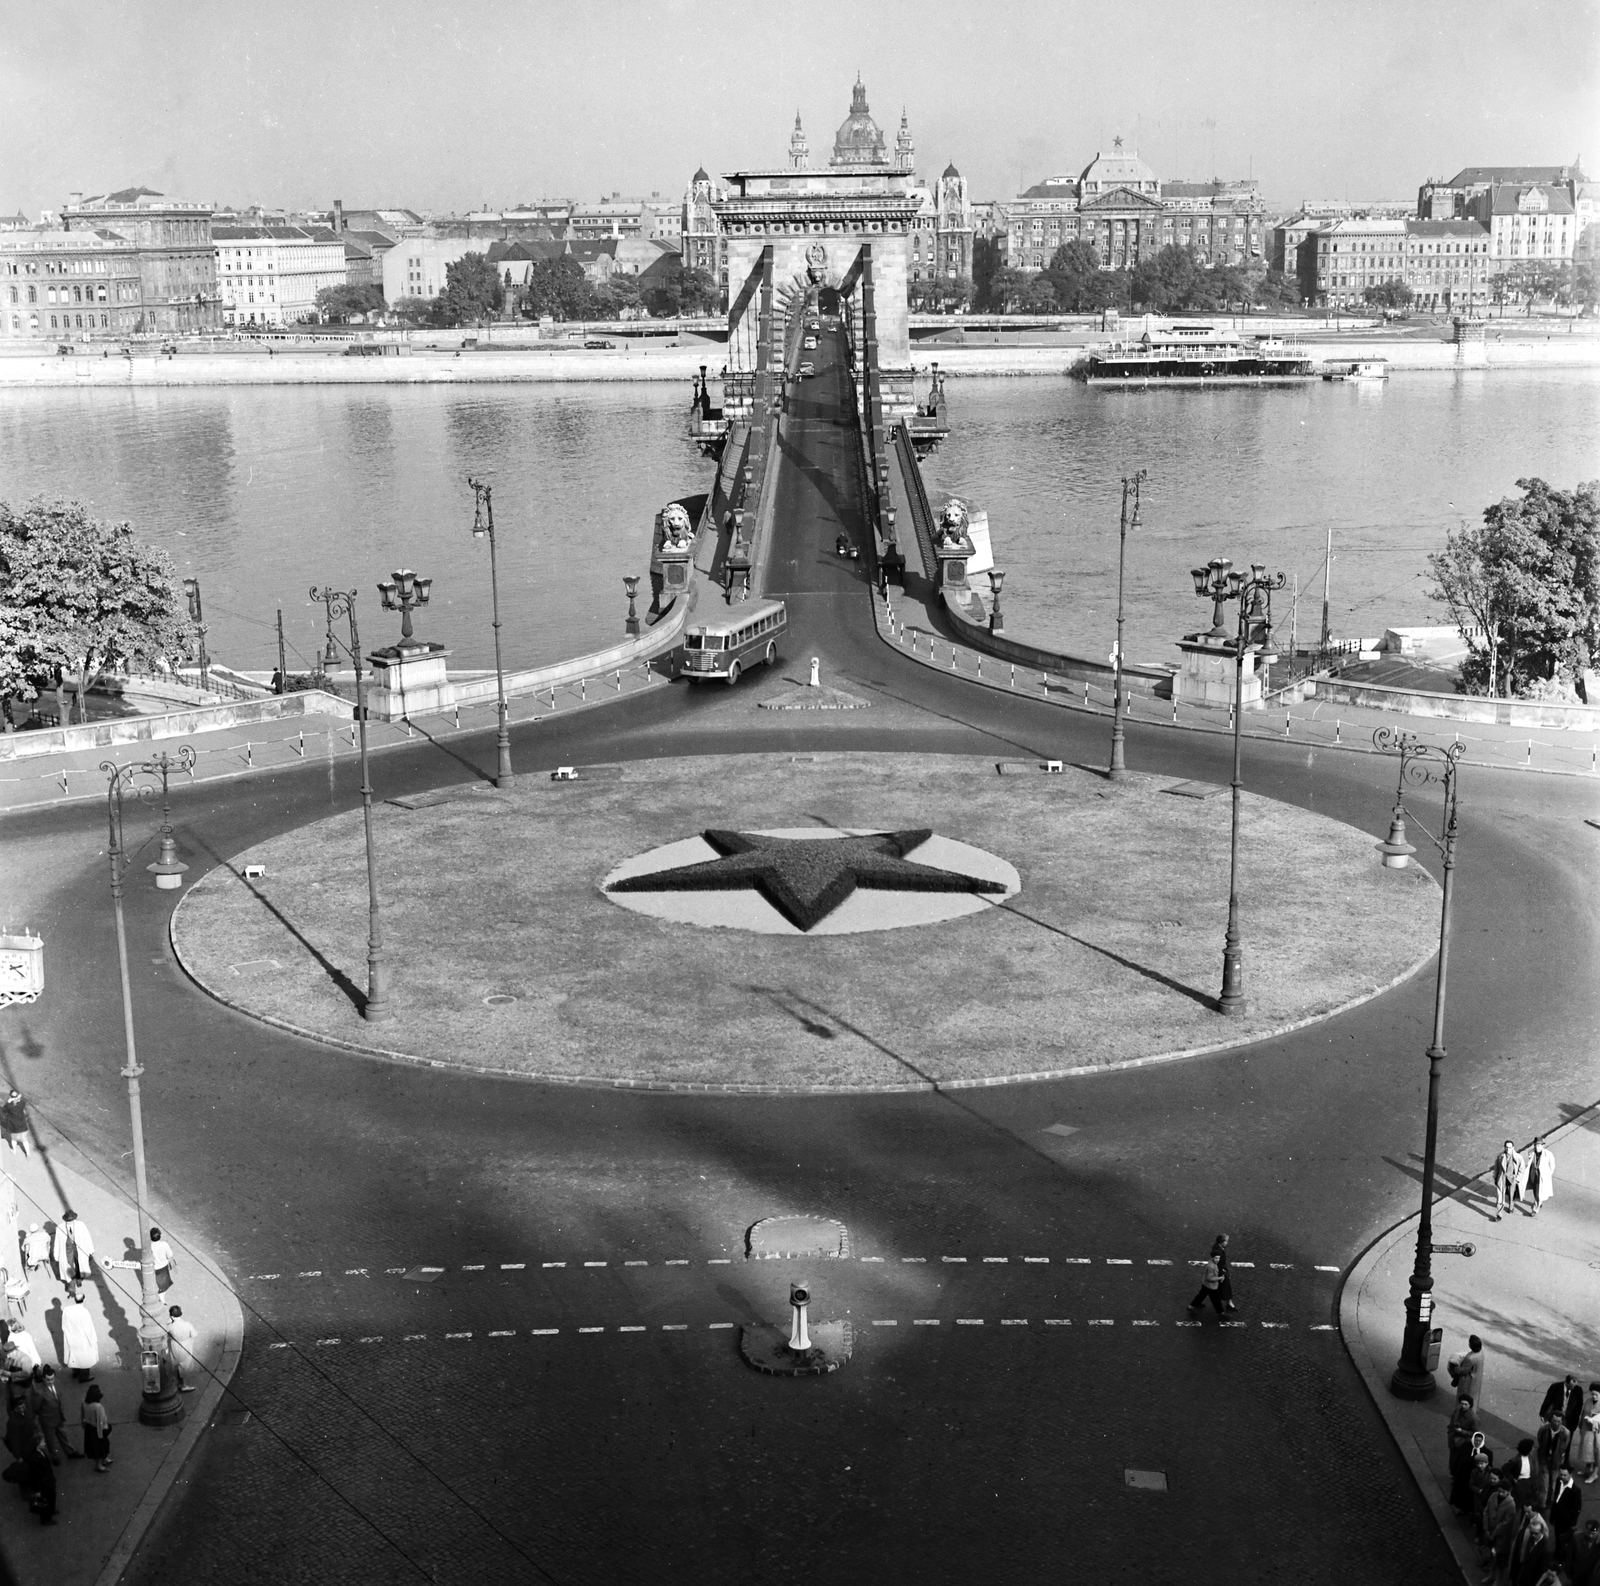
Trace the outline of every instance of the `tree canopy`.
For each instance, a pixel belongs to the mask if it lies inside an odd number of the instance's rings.
[[[1391,279],[1367,287],[1363,293],[1364,299],[1368,304],[1385,309],[1396,310],[1408,308],[1414,300],[1415,294],[1412,288],[1399,279]]]
[[[80,702],[92,676],[110,666],[141,657],[151,661],[180,657],[187,651],[192,633],[165,553],[136,539],[130,524],[91,518],[79,502],[36,499],[19,508],[0,501],[0,694],[32,699],[63,676],[77,681]]]
[[[340,322],[346,321],[356,314],[364,314],[384,308],[385,302],[381,289],[373,285],[340,284],[319,289],[315,299],[318,312],[330,320]]]
[[[523,296],[524,310],[530,317],[540,318],[546,316],[559,320],[581,320],[595,317],[595,293],[580,264],[569,256],[540,262],[532,266]]]
[[[469,252],[446,267],[446,285],[436,301],[436,317],[440,323],[448,325],[487,320],[503,305],[504,290],[497,271],[482,253]]]
[[[1600,644],[1600,481],[1581,484],[1571,491],[1557,490],[1538,477],[1517,480],[1522,499],[1507,498],[1485,509],[1481,526],[1463,526],[1447,536],[1445,549],[1428,558],[1435,585],[1430,597],[1445,604],[1467,641],[1469,656],[1461,671],[1465,692],[1515,696],[1568,672],[1593,665]]]

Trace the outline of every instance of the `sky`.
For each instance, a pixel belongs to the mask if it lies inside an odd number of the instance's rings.
[[[814,163],[824,164],[859,70],[890,143],[905,108],[924,175],[957,164],[974,199],[1005,198],[1047,175],[1077,172],[1118,134],[1166,179],[1255,176],[1267,198],[1286,207],[1308,198],[1413,198],[1420,183],[1470,164],[1561,164],[1580,156],[1600,172],[1600,0],[1396,0],[1338,5],[1302,0],[999,1],[814,0],[802,7],[610,0],[257,0],[44,0],[0,40],[0,213],[58,208],[69,197],[140,184],[186,199],[275,207],[402,206],[443,212],[547,198],[680,195],[697,165],[715,172],[784,164],[795,109],[801,112]]]

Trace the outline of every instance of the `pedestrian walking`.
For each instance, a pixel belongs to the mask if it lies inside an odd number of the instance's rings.
[[[1600,1563],[1600,1520],[1591,1519],[1585,1523],[1583,1531],[1575,1536],[1571,1559],[1571,1573],[1573,1586],[1588,1586],[1588,1578]]]
[[[49,1365],[43,1365],[35,1369],[29,1396],[34,1420],[44,1439],[53,1464],[59,1464],[61,1453],[70,1459],[82,1458],[81,1454],[69,1446],[64,1434],[64,1412],[53,1368]]]
[[[1526,1169],[1522,1156],[1517,1152],[1513,1142],[1507,1138],[1494,1164],[1493,1175],[1496,1192],[1496,1211],[1494,1220],[1498,1221],[1517,1202]]]
[[[1566,1428],[1556,1410],[1552,1409],[1536,1436],[1536,1450],[1541,1473],[1542,1491],[1538,1506],[1548,1511],[1554,1499],[1557,1480],[1565,1472],[1571,1435]]]
[[[36,1431],[24,1459],[25,1472],[23,1479],[31,1493],[30,1506],[39,1517],[42,1524],[56,1524],[57,1486],[54,1469],[42,1437]]]
[[[169,1359],[179,1384],[180,1392],[192,1392],[196,1389],[185,1381],[185,1371],[197,1369],[197,1363],[193,1348],[196,1335],[193,1325],[183,1316],[182,1307],[174,1304],[169,1310],[169,1322],[167,1327]]]
[[[1228,1254],[1229,1234],[1218,1233],[1209,1257],[1217,1264],[1219,1274],[1218,1297],[1224,1310],[1229,1313],[1237,1312],[1238,1307],[1234,1299],[1231,1278],[1231,1269]]]
[[[53,1244],[53,1257],[58,1279],[74,1293],[82,1282],[91,1275],[94,1244],[89,1230],[73,1210],[67,1209],[56,1226]]]
[[[75,1382],[87,1382],[92,1379],[93,1369],[98,1363],[98,1338],[94,1318],[80,1293],[65,1310],[62,1319],[64,1366],[72,1370]]]
[[[49,1259],[51,1242],[48,1234],[36,1222],[31,1224],[23,1242],[23,1258],[26,1269],[31,1273],[38,1270]]]
[[[1557,1557],[1564,1560],[1569,1556],[1582,1509],[1582,1493],[1566,1469],[1558,1472],[1550,1506],[1550,1515]]]
[[[164,1293],[171,1288],[177,1274],[177,1265],[170,1245],[165,1241],[159,1228],[151,1227],[149,1231],[154,1274],[159,1292]]]
[[[19,1326],[10,1329],[7,1341],[7,1365],[14,1371],[24,1371],[30,1378],[34,1368],[43,1363],[37,1346],[26,1329]]]
[[[1545,1421],[1554,1410],[1570,1431],[1575,1431],[1584,1406],[1584,1392],[1575,1375],[1569,1372],[1562,1380],[1551,1383],[1541,1403],[1539,1414],[1541,1421]]]
[[[1207,1258],[1203,1270],[1200,1289],[1187,1308],[1197,1314],[1209,1299],[1219,1319],[1227,1315],[1220,1295],[1221,1283],[1221,1268],[1213,1255]]]
[[[1505,1482],[1498,1477],[1486,1500],[1483,1519],[1484,1538],[1490,1554],[1489,1569],[1483,1580],[1483,1586],[1491,1586],[1495,1581],[1504,1579],[1518,1522],[1518,1513],[1514,1497]]]
[[[1473,1456],[1483,1442],[1470,1396],[1461,1396],[1446,1428],[1447,1448],[1447,1466],[1451,1476],[1450,1502],[1460,1513],[1472,1513],[1473,1503],[1470,1481],[1473,1470]]]
[[[85,1455],[96,1460],[96,1472],[104,1473],[112,1462],[110,1447],[111,1423],[103,1402],[103,1394],[99,1385],[93,1385],[86,1391],[81,1409]]]
[[[1483,1434],[1475,1434],[1472,1456],[1472,1469],[1469,1481],[1471,1500],[1471,1514],[1475,1534],[1481,1547],[1487,1547],[1484,1531],[1484,1513],[1488,1497],[1498,1484],[1498,1478],[1492,1467],[1490,1452],[1480,1440]]]
[[[1502,1469],[1502,1479],[1509,1485],[1520,1516],[1530,1508],[1536,1507],[1542,1498],[1543,1484],[1538,1464],[1535,1439],[1524,1438],[1519,1441],[1516,1451]]]
[[[1447,1364],[1448,1375],[1458,1399],[1463,1396],[1470,1398],[1476,1411],[1481,1412],[1483,1408],[1483,1345],[1478,1335],[1469,1335],[1467,1350],[1451,1358]]]
[[[4,1103],[0,1105],[0,1129],[6,1144],[26,1157],[30,1154],[31,1125],[26,1102],[19,1091],[12,1087]]]
[[[1589,1395],[1578,1422],[1569,1451],[1569,1464],[1578,1478],[1586,1484],[1592,1484],[1600,1470],[1600,1381],[1589,1384]]]
[[[1524,1510],[1513,1541],[1509,1563],[1509,1578],[1513,1586],[1534,1586],[1553,1560],[1553,1535],[1549,1523],[1537,1508],[1530,1506]]]
[[[1554,1154],[1539,1136],[1532,1143],[1527,1161],[1527,1198],[1530,1208],[1529,1215],[1537,1216],[1544,1203],[1554,1196],[1556,1162]]]

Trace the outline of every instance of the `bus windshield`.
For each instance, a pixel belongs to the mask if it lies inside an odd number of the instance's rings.
[[[684,641],[686,649],[695,649],[716,650],[724,647],[724,639],[722,635],[701,632],[687,634]]]

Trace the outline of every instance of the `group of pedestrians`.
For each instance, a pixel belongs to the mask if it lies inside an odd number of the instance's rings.
[[[1219,1233],[1203,1266],[1201,1287],[1187,1308],[1193,1314],[1199,1314],[1209,1302],[1220,1318],[1225,1318],[1237,1312],[1238,1308],[1234,1298],[1228,1252],[1229,1237],[1228,1233]]]
[[[1535,1137],[1526,1153],[1519,1152],[1511,1140],[1506,1140],[1494,1165],[1493,1178],[1496,1194],[1495,1222],[1519,1207],[1529,1216],[1537,1216],[1542,1207],[1554,1194],[1556,1165],[1554,1155],[1542,1137]]]
[[[1501,1460],[1479,1427],[1478,1414],[1482,1402],[1483,1354],[1481,1339],[1472,1336],[1467,1351],[1449,1362],[1458,1402],[1446,1430],[1453,1507],[1472,1522],[1484,1567],[1483,1586],[1600,1586],[1600,1518],[1583,1519],[1583,1488],[1600,1479],[1600,1380],[1583,1386],[1573,1373],[1551,1384],[1540,1407],[1540,1428],[1534,1437],[1525,1437]]]
[[[74,1210],[66,1207],[48,1230],[35,1223],[21,1230],[15,1180],[0,1170],[5,1222],[10,1231],[0,1262],[5,1311],[0,1321],[0,1387],[4,1393],[4,1446],[12,1459],[0,1478],[16,1486],[43,1524],[56,1523],[58,1502],[56,1470],[66,1461],[89,1458],[99,1474],[110,1470],[112,1425],[101,1386],[92,1379],[100,1357],[98,1331],[83,1286],[93,1279],[95,1265],[138,1269],[139,1261],[97,1258],[91,1230]],[[34,1284],[50,1273],[61,1287],[61,1365],[84,1390],[76,1416],[83,1447],[74,1448],[56,1369],[44,1361],[26,1320]],[[167,1306],[166,1350],[181,1392],[196,1391],[183,1377],[195,1367],[195,1329],[183,1315],[181,1304]],[[29,1153],[31,1128],[24,1100],[14,1089],[0,1108],[0,1129],[6,1146],[25,1156]],[[177,1278],[177,1261],[158,1227],[151,1227],[149,1235],[157,1287],[164,1296]]]

